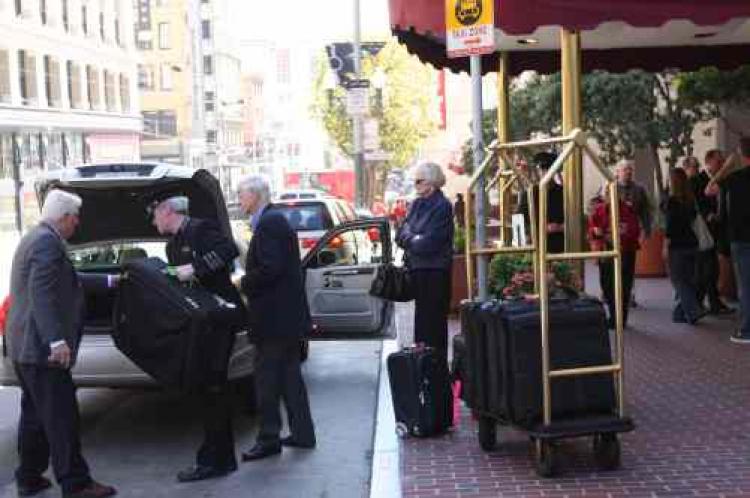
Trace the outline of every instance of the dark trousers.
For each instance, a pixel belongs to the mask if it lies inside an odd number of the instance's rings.
[[[698,301],[695,283],[695,272],[697,252],[695,249],[669,249],[669,259],[668,263],[671,282],[676,293],[678,301],[673,311],[673,320],[680,321],[686,320],[690,322],[698,318],[702,311],[702,309]]]
[[[91,481],[88,466],[81,453],[79,425],[79,413],[75,389],[69,370],[35,365],[15,363],[15,369],[22,389],[21,410],[18,431],[18,448],[20,463],[15,475],[17,481],[20,482],[40,476],[47,470],[51,458],[54,475],[64,492],[69,492],[86,485]]]
[[[237,465],[235,456],[233,435],[231,401],[225,382],[207,389],[198,396],[201,404],[201,413],[204,429],[204,438],[197,454],[196,461],[198,465],[211,467],[224,470],[235,469]]]
[[[614,266],[614,261],[608,258],[599,261],[599,276],[600,284],[608,309],[610,322],[613,326],[616,314]],[[627,324],[630,301],[630,297],[633,285],[636,259],[636,251],[622,251],[621,255],[622,267],[622,290],[623,312],[623,327]]]
[[[451,274],[449,270],[413,270],[411,273],[415,299],[414,343],[421,343],[434,348],[442,354],[443,358],[447,361],[447,345],[448,335],[447,316],[449,311],[451,292]]]
[[[264,446],[278,446],[280,442],[280,435],[282,424],[279,402],[283,401],[287,413],[289,429],[292,437],[302,444],[315,444],[315,434],[306,387],[302,376],[300,360],[300,341],[295,339],[280,341],[263,341],[258,344],[259,354],[259,364],[255,374],[256,390],[260,415],[260,426],[257,442]]]
[[[705,251],[701,251],[697,253],[696,274],[697,298],[699,303],[702,304],[707,296],[710,310],[717,310],[723,306],[723,304],[720,299],[719,292],[717,286],[719,275],[719,264],[717,251],[714,249]]]

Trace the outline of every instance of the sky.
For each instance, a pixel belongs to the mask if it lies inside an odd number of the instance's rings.
[[[302,43],[352,39],[354,31],[354,0],[234,0],[239,4],[238,19],[242,19],[241,38],[256,40],[262,39],[276,41],[284,45],[293,45]],[[362,38],[367,38],[389,36],[388,0],[360,0]]]

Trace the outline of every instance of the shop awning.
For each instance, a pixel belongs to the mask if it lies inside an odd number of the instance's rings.
[[[508,52],[511,74],[530,69],[546,73],[559,70],[560,28],[581,31],[583,70],[603,69],[618,72],[636,68],[654,71],[670,68],[690,70],[705,66],[714,66],[727,69],[750,63],[750,0],[495,0],[495,34],[497,50]],[[447,59],[445,48],[444,2],[439,0],[389,0],[392,31],[407,48],[425,62],[456,71],[468,71],[469,58]],[[497,67],[497,53],[483,57],[483,72],[494,71]]]

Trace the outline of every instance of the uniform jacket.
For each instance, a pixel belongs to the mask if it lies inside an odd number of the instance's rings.
[[[196,277],[202,286],[226,300],[236,305],[244,308],[239,292],[231,282],[231,275],[235,258],[240,254],[233,240],[222,233],[218,224],[211,220],[194,218],[186,218],[185,222],[178,232],[167,242],[166,252],[169,264],[177,266],[188,264],[192,264],[194,268]]]
[[[8,316],[6,334],[9,356],[16,363],[46,365],[50,352],[50,344],[64,339],[72,352],[72,365],[76,360],[85,314],[84,286],[95,291],[107,289],[106,275],[87,275],[77,273],[68,256],[66,244],[58,233],[49,225],[42,222],[23,236],[18,245],[12,262],[10,291],[12,302]]]
[[[241,287],[248,300],[251,335],[260,342],[283,341],[297,339],[310,332],[312,325],[304,285],[297,234],[290,226],[283,214],[274,209],[273,205],[268,205],[263,211],[255,229],[248,250],[245,268],[246,273],[241,282]]]

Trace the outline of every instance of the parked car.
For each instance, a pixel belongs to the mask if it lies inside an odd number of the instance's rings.
[[[297,233],[299,239],[301,256],[304,256],[328,230],[343,223],[354,220],[358,218],[352,205],[344,200],[329,196],[322,196],[316,199],[303,200],[275,198],[274,205],[286,218],[292,227]],[[337,241],[333,241],[334,246]]]
[[[50,188],[58,188],[76,193],[83,198],[81,222],[69,244],[71,258],[78,271],[118,273],[125,261],[135,258],[152,257],[164,258],[166,239],[151,225],[146,209],[156,197],[172,194],[190,197],[190,215],[216,219],[226,235],[232,234],[226,205],[217,181],[206,171],[165,164],[138,163],[88,166],[53,171],[37,182],[37,193],[41,204]],[[306,277],[306,290],[316,331],[314,338],[378,338],[393,333],[393,304],[371,297],[368,292],[378,264],[391,260],[391,242],[386,220],[382,219],[348,222],[324,232],[302,261]],[[113,308],[117,295],[115,289],[110,294],[87,297],[87,314],[77,363],[72,372],[74,381],[79,387],[134,387],[153,386],[155,382],[117,349],[111,336]],[[228,368],[231,381],[252,375],[255,365],[255,347],[249,342],[247,331],[238,334]],[[18,385],[11,360],[4,353],[0,367],[0,385]],[[356,255],[356,263],[330,248],[335,238],[351,240],[350,250]]]

